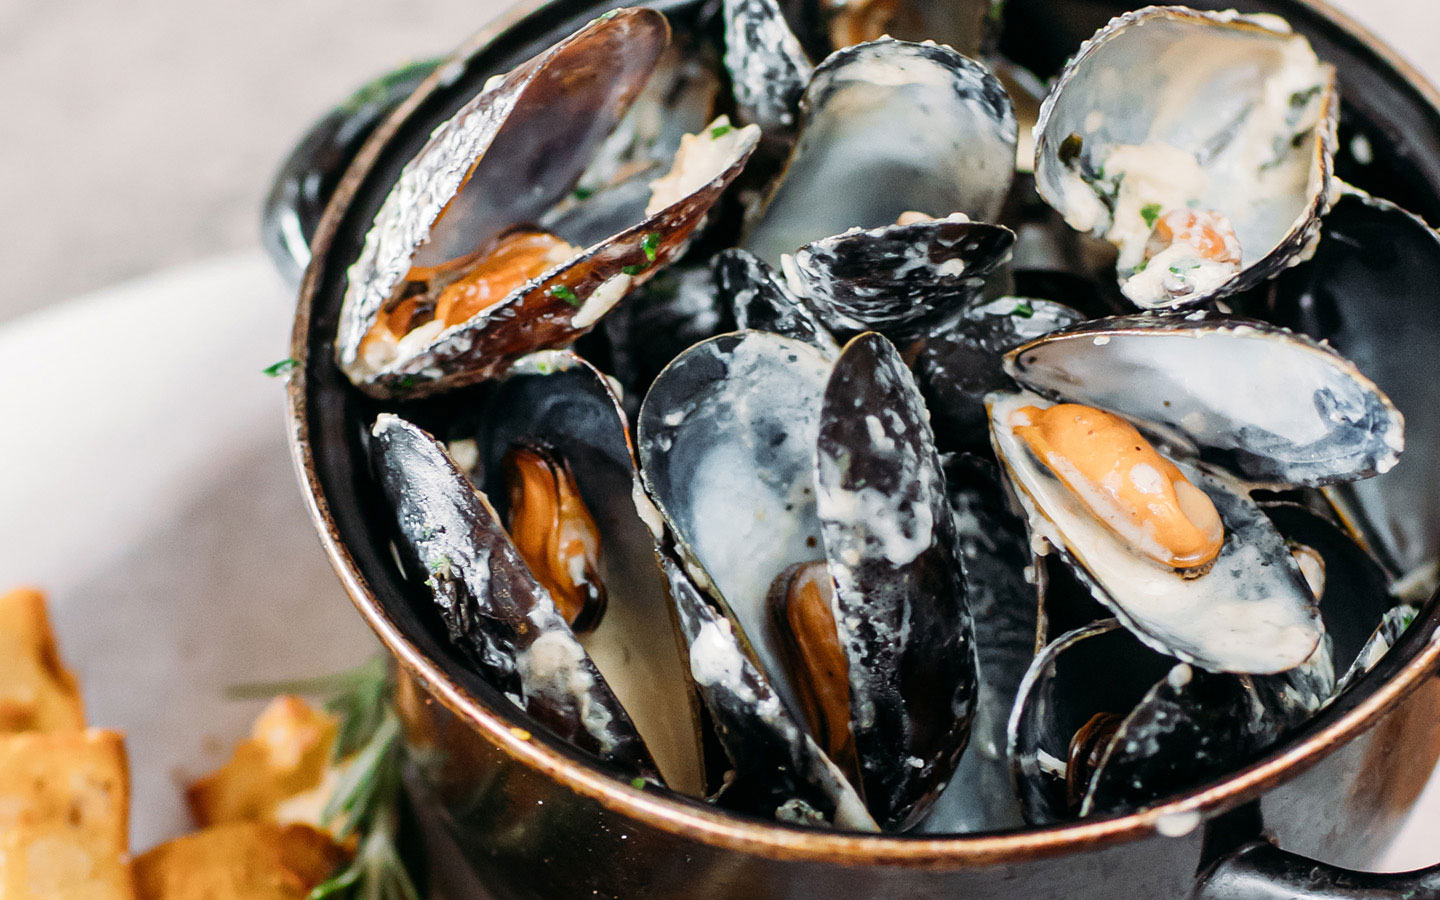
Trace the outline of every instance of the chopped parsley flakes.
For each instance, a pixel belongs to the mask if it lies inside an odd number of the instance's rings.
[[[1153,229],[1161,213],[1161,205],[1157,203],[1150,203],[1141,207],[1140,213],[1146,224],[1147,228]]]
[[[287,358],[284,359],[265,367],[262,371],[265,375],[272,378],[285,376],[297,368],[298,362],[293,358]]]
[[[572,306],[578,307],[581,305],[578,297],[574,290],[568,286],[562,284],[553,286],[549,290],[550,295]]]
[[[648,232],[642,236],[641,247],[648,262],[654,262],[657,258],[657,254],[660,243],[660,237],[658,233],[652,232]]]

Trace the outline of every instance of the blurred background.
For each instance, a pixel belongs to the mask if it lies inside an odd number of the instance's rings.
[[[187,3],[180,0],[68,0],[62,3],[0,0],[0,209],[0,270],[0,320],[107,284],[188,261],[257,245],[258,209],[272,171],[307,124],[368,78],[408,61],[442,53],[505,9],[505,0],[250,0],[244,3]],[[1379,34],[1439,82],[1440,3],[1435,0],[1332,0],[1336,6]]]

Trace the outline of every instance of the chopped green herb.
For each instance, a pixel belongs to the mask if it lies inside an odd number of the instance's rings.
[[[729,133],[734,128],[729,124],[723,123],[710,128],[709,134],[712,139],[718,139]]]
[[[997,24],[1002,20],[1004,12],[1005,0],[992,0],[990,7],[987,13],[987,17],[990,23]]]
[[[1161,213],[1161,205],[1158,203],[1152,203],[1141,206],[1140,213],[1146,224],[1147,228],[1153,229]]]
[[[637,776],[631,780],[631,786],[637,789],[644,789],[646,782],[644,778]]]
[[[575,291],[568,286],[562,284],[554,286],[549,290],[549,294],[566,303],[572,306],[579,307],[581,303]]]
[[[1020,300],[1012,311],[1012,315],[1018,316],[1024,318],[1031,318],[1034,314],[1034,308],[1030,301],[1026,300]]]
[[[623,266],[621,272],[628,276],[634,276],[639,274],[647,267],[637,264]]]
[[[406,389],[413,387],[419,383],[419,379],[413,375],[408,374],[399,378],[397,383],[399,387]]]
[[[270,377],[281,377],[290,373],[298,366],[298,362],[293,358],[286,358],[264,368],[261,372]]]
[[[1137,274],[1144,271],[1148,267],[1149,259],[1142,260],[1133,270],[1131,274]]]
[[[582,201],[590,198],[595,192],[593,188],[581,186],[576,186],[572,192],[572,196],[577,200]]]
[[[648,232],[642,236],[641,247],[648,262],[654,262],[657,257],[657,253],[660,243],[660,237],[658,233],[652,232]]]

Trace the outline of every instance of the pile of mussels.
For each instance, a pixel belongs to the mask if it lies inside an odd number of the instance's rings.
[[[1084,44],[1050,87],[992,51],[990,5],[848,0],[790,14],[820,30],[802,44],[774,0],[723,0],[705,28],[677,29],[650,8],[615,9],[487,86],[432,134],[385,199],[349,276],[336,341],[337,364],[364,393],[397,403],[483,383],[428,432],[392,413],[379,415],[367,440],[378,480],[395,513],[397,558],[473,667],[536,723],[643,790],[672,790],[770,820],[856,830],[967,832],[1132,810],[1224,775],[1270,749],[1372,665],[1409,623],[1430,571],[1382,547],[1404,471],[1356,485],[1395,466],[1403,447],[1403,417],[1384,391],[1330,345],[1301,334],[1305,310],[1272,287],[1282,271],[1344,277],[1343,260],[1403,244],[1435,256],[1438,246],[1421,221],[1336,179],[1336,73],[1278,18],[1153,7],[1116,18]],[[816,64],[801,46],[836,47]]]

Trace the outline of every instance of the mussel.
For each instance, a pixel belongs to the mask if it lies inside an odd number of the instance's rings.
[[[731,127],[723,118],[681,141],[669,173],[653,181],[641,219],[587,247],[576,247],[565,236],[528,226],[565,198],[657,66],[669,36],[665,17],[649,9],[626,9],[608,13],[495,82],[443,124],[406,168],[379,211],[358,260],[351,267],[336,343],[337,363],[358,387],[378,396],[421,395],[493,377],[523,354],[569,343],[589,329],[624,296],[675,257],[754,149],[759,129]]]
[[[1434,414],[1428,388],[1435,365],[1429,349],[1439,337],[1427,290],[1440,280],[1440,236],[1421,219],[1384,200],[1350,190],[1343,192],[1323,221],[1320,240],[1311,259],[1278,277],[1265,314],[1336,348],[1385,391],[1405,417],[1408,451],[1387,477],[1329,488],[1367,544],[1395,576],[1419,575],[1415,596],[1427,596],[1435,587],[1434,565],[1440,554],[1440,541],[1426,524],[1440,516],[1440,492],[1433,477],[1440,438],[1440,421]]]
[[[832,54],[817,67],[801,98],[796,144],[782,173],[751,213],[752,223],[741,245],[772,266],[806,244],[856,228],[871,229],[893,224],[904,213],[913,211],[941,219],[959,212],[984,223],[995,220],[1012,177],[1016,131],[1013,109],[998,81],[981,65],[946,47],[884,39],[849,47]]]
[[[1417,218],[1334,180],[1335,73],[1276,18],[1153,7],[1115,19],[1078,52],[1039,107],[1033,178],[1017,160],[1017,119],[1006,85],[1037,102],[1042,87],[994,49],[998,3],[723,0],[670,32],[666,17],[650,8],[611,11],[488,85],[435,131],[386,198],[350,271],[337,331],[336,363],[380,412],[366,440],[381,493],[392,508],[396,557],[421,607],[496,696],[642,790],[674,790],[761,820],[855,831],[981,832],[1141,809],[1261,758],[1372,669],[1404,632],[1439,571],[1433,530],[1398,511],[1430,502],[1433,430],[1412,349],[1434,328],[1420,287],[1440,279],[1440,237]]]
[[[741,332],[704,342],[681,356],[657,380],[643,405],[639,422],[642,474],[696,581],[710,592],[757,665],[798,718],[821,699],[840,700],[848,705],[814,717],[823,736],[840,733],[833,723],[844,720],[854,743],[860,791],[876,820],[886,827],[904,827],[917,819],[946,782],[964,748],[974,701],[974,652],[954,527],[919,394],[893,346],[876,334],[861,335],[833,359],[805,343],[762,332]],[[834,678],[842,650],[847,686]],[[843,754],[843,732],[829,748]],[[805,631],[777,634],[776,624]],[[792,674],[810,681],[802,692]]]
[[[401,557],[415,577],[426,585],[453,643],[462,650],[492,686],[549,731],[602,761],[662,784],[658,770],[633,721],[509,538],[496,511],[471,484],[437,440],[419,428],[391,414],[381,414],[372,431],[372,453],[379,481],[395,511]]]
[[[992,440],[1037,534],[1054,547],[1128,627],[1157,650],[1216,671],[1277,673],[1300,665],[1315,651],[1324,630],[1301,571],[1273,526],[1248,495],[1254,484],[1317,485],[1362,478],[1393,466],[1403,445],[1403,420],[1383,393],[1334,351],[1264,323],[1213,317],[1179,316],[1095,320],[1033,340],[1006,355],[1006,370],[1024,387],[1045,395],[996,393],[989,400]]]
[[[1338,104],[1333,67],[1319,61],[1309,43],[1276,17],[1204,12],[1178,7],[1149,7],[1115,18],[1086,43],[1061,73],[1043,104],[1036,128],[1035,177],[1040,194],[1075,228],[1103,237],[1119,248],[1119,277],[1125,296],[1143,309],[1190,306],[1251,287],[1283,270],[1312,244],[1330,200]]]

